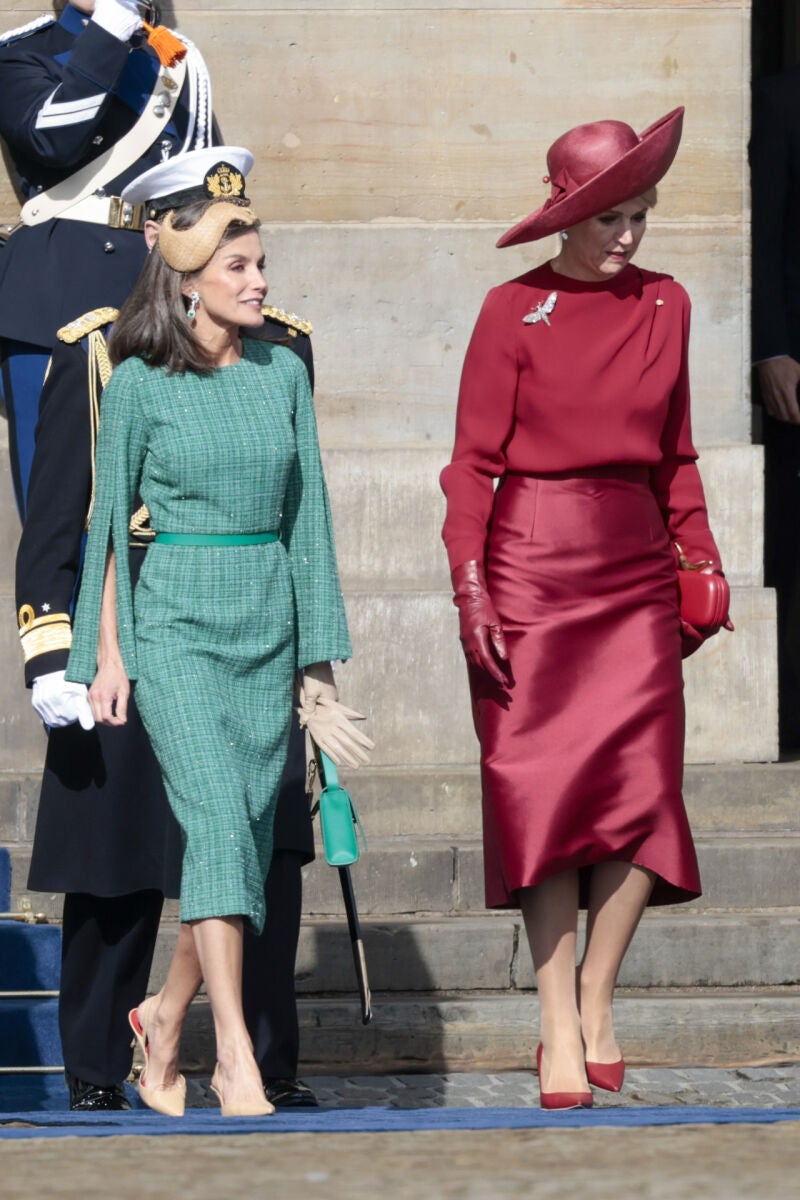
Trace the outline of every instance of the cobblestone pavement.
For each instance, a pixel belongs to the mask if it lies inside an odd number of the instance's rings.
[[[479,1107],[522,1107],[538,1105],[538,1082],[533,1072],[509,1072],[494,1074],[468,1073],[373,1076],[304,1076],[323,1106],[351,1108],[371,1106],[398,1108]],[[631,1068],[627,1073],[623,1092],[617,1095],[594,1090],[595,1106],[676,1105],[710,1105],[726,1107],[800,1107],[800,1064],[781,1066],[721,1068]],[[203,1108],[217,1103],[208,1092],[208,1079],[189,1079],[187,1105]]]

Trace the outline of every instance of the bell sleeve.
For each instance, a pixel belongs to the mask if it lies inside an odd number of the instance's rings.
[[[651,484],[663,516],[670,540],[679,543],[689,562],[704,560],[712,561],[715,569],[721,571],[720,555],[709,526],[703,487],[696,461],[698,456],[693,444],[691,427],[688,352],[691,306],[687,293],[677,284],[682,300],[681,358],[678,376],[670,398],[669,410],[660,441],[662,455],[661,462],[651,470]]]
[[[519,372],[516,350],[508,331],[511,327],[508,294],[502,287],[490,291],[485,300],[466,353],[461,380],[457,410],[455,444],[451,462],[440,474],[440,483],[447,499],[447,511],[442,533],[452,570],[467,561],[484,561],[488,525],[493,504],[495,482],[506,470],[506,448],[513,433]]]
[[[137,383],[143,368],[141,362],[130,360],[116,368],[104,392],[96,458],[96,488],[78,601],[73,624],[73,642],[66,670],[66,680],[90,684],[96,675],[101,603],[109,543],[115,553],[118,634],[121,653],[126,673],[131,681],[137,678],[132,589],[129,562],[129,524],[131,508],[138,488],[146,446],[146,430]]]
[[[338,659],[347,660],[352,653],[338,571],[329,501],[320,455],[316,422],[307,372],[299,361],[295,360],[295,405],[294,424],[296,456],[288,481],[281,524],[280,537],[287,551],[291,569],[297,625],[297,666],[301,668],[312,663]]]

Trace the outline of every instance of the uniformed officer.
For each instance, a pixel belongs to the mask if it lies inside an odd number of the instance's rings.
[[[75,316],[101,305],[119,306],[127,296],[144,261],[143,213],[119,200],[124,185],[166,157],[219,141],[214,132],[208,72],[198,51],[182,38],[186,57],[172,66],[162,64],[143,34],[141,6],[134,0],[71,0],[57,20],[41,18],[0,38],[0,126],[24,204],[19,222],[0,258],[0,357],[2,361],[2,390],[9,423],[12,474],[19,513],[24,514],[40,392],[58,329]]]
[[[756,377],[755,400],[762,405],[762,432],[764,449],[764,585],[777,589],[779,737],[781,749],[800,748],[800,535],[797,518],[800,497],[800,208],[800,67],[796,66],[754,83],[750,153],[752,192],[752,356]]]
[[[28,886],[34,890],[64,892],[60,1023],[71,1108],[126,1108],[121,1083],[130,1071],[131,1055],[127,1015],[145,994],[164,896],[179,895],[181,846],[179,831],[164,794],[160,773],[132,697],[124,727],[93,726],[85,688],[63,680],[71,638],[71,612],[87,518],[92,503],[93,451],[104,386],[111,372],[105,338],[118,312],[104,306],[60,328],[42,401],[28,496],[28,508],[17,559],[17,599],[26,678],[35,707],[50,731]],[[313,858],[313,838],[305,791],[304,739],[295,724],[276,817],[274,858],[266,885],[267,923],[261,937],[245,936],[243,994],[245,1014],[269,1100],[278,1107],[315,1105],[313,1093],[297,1077],[298,1029],[294,974],[301,908],[301,866]],[[253,156],[239,148],[220,147],[180,156],[145,177],[149,239],[165,211],[247,174]],[[302,358],[314,383],[309,324],[278,309],[265,308],[265,322],[255,336],[287,344]],[[137,502],[131,517],[131,572],[135,583],[152,534],[145,509]]]

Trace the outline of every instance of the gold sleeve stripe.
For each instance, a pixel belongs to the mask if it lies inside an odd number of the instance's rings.
[[[65,622],[70,624],[70,616],[66,613],[52,613],[36,618],[34,614],[34,610],[29,604],[20,608],[18,617],[21,637],[25,635],[29,630],[46,625]]]
[[[72,644],[72,630],[68,618],[62,620],[56,624],[47,624],[38,628],[28,628],[20,632],[21,641],[25,663],[42,654],[59,650],[69,650]]]

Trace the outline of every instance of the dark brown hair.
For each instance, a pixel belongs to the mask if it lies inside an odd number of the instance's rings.
[[[185,281],[200,272],[181,273],[169,267],[160,253],[156,242],[149,255],[134,287],[121,309],[109,339],[109,353],[113,366],[130,357],[140,357],[153,367],[166,367],[168,374],[190,371],[202,374],[210,372],[214,366],[213,360],[197,339],[187,318],[188,303],[181,290]],[[172,223],[175,230],[185,230],[194,226],[215,201],[203,200],[173,211]],[[225,229],[217,248],[250,231],[258,229],[260,223],[248,224],[234,220]]]

